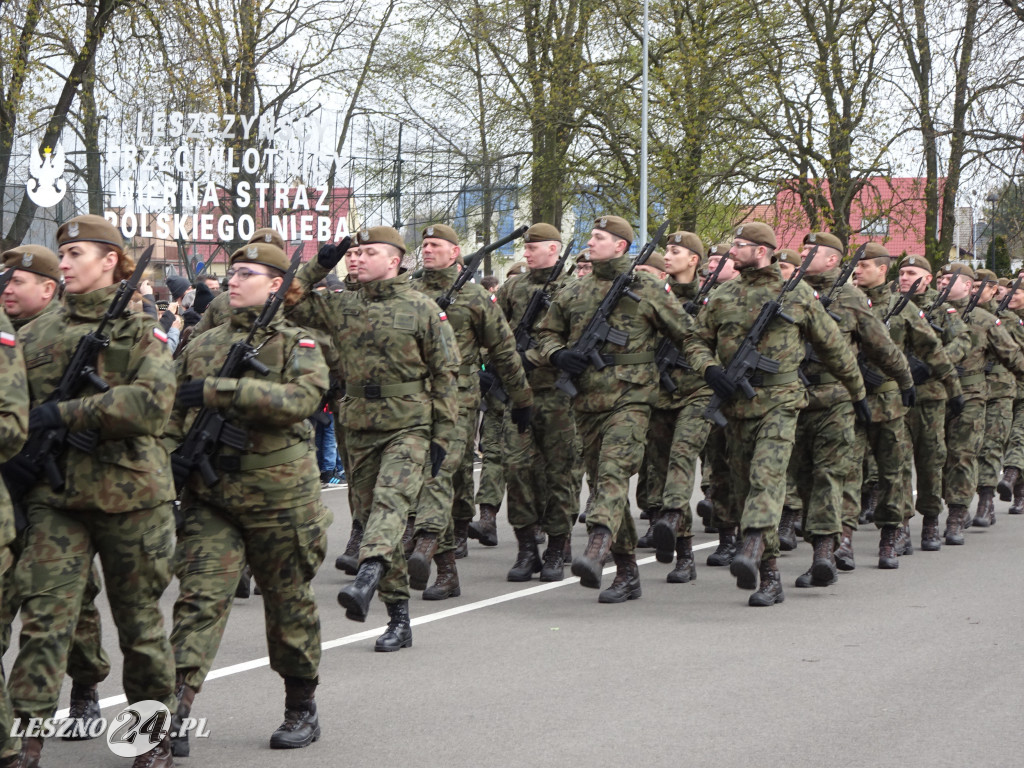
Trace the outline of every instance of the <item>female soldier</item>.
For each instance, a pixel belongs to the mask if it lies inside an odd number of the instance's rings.
[[[271,748],[306,747],[321,736],[314,697],[320,656],[320,625],[311,582],[325,555],[329,513],[320,502],[320,482],[307,418],[314,413],[328,385],[328,370],[318,343],[304,330],[287,325],[280,312],[253,340],[266,375],[248,370],[239,379],[218,376],[231,344],[244,340],[270,294],[280,288],[289,263],[283,251],[272,243],[249,244],[232,255],[229,272],[230,320],[194,337],[178,361],[179,391],[167,435],[181,441],[201,407],[213,408],[245,434],[245,448],[240,451],[221,445],[211,462],[220,479],[209,487],[198,472],[191,473],[182,498],[183,525],[180,543],[180,593],[174,608],[173,642],[179,702],[174,724],[186,718],[219,647],[243,564],[247,562],[263,595],[270,664],[285,680],[285,721],[271,737]],[[188,755],[187,734],[174,739],[174,755]]]
[[[172,506],[174,491],[167,453],[158,438],[163,433],[174,398],[174,380],[166,336],[153,319],[130,312],[109,322],[104,331],[110,342],[98,355],[96,373],[109,387],[102,393],[89,384],[74,398],[60,402],[48,401],[82,336],[96,328],[114,296],[117,282],[132,275],[133,260],[122,251],[119,232],[100,216],[80,216],[60,226],[57,236],[66,291],[62,306],[26,325],[18,334],[25,354],[30,400],[29,432],[66,427],[72,434],[89,431],[96,437],[95,447],[87,451],[68,445],[56,460],[63,482],[56,489],[22,460],[7,464],[33,484],[24,499],[28,523],[24,549],[16,571],[22,597],[20,647],[8,684],[15,715],[23,719],[53,716],[94,553],[99,553],[111,610],[124,656],[123,685],[129,703],[154,699],[172,708],[175,702],[172,656],[158,602],[170,580],[174,538]],[[135,761],[135,766],[171,766],[169,739],[165,738]],[[43,741],[37,737],[24,739],[22,764],[37,765]]]

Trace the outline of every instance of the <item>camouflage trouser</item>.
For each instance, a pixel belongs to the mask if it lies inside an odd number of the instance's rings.
[[[476,514],[476,508],[474,502],[475,493],[474,464],[476,453],[477,436],[480,423],[480,393],[478,386],[469,390],[460,390],[459,429],[464,432],[465,441],[460,463],[452,478],[452,511],[451,516],[453,520],[472,520]]]
[[[173,611],[174,624],[171,635],[176,669],[185,675],[186,684],[199,691],[214,660],[226,625],[243,565],[248,564],[262,593],[270,667],[280,675],[315,680],[321,655],[319,615],[311,583],[325,555],[331,515],[318,499],[297,507],[270,511],[217,507],[189,498],[187,491],[183,504],[185,520],[179,545],[183,562],[180,590]]]
[[[943,510],[943,470],[947,454],[945,436],[946,400],[921,400],[906,413],[905,420],[913,454],[913,469],[916,474],[916,484],[917,496],[914,508],[925,517],[938,517]],[[904,472],[908,474],[912,471],[909,461]],[[912,483],[912,479],[908,478],[907,482]]]
[[[702,464],[702,488],[706,485],[709,498],[713,501],[713,512],[712,525],[720,529],[730,529],[739,525],[740,513],[731,482],[725,429],[712,424],[705,443]]]
[[[948,506],[959,505],[967,507],[972,503],[977,488],[978,468],[978,458],[984,436],[986,400],[983,395],[976,392],[964,391],[965,405],[963,412],[957,417],[948,419],[946,423],[946,443],[947,455],[943,477],[943,496]]]
[[[1013,415],[1009,438],[1007,442],[1003,463],[1007,467],[1014,467],[1020,470],[1024,470],[1024,397],[1013,400]]]
[[[534,390],[533,413],[529,429],[522,435],[507,417],[504,423],[506,472],[508,496],[508,518],[513,528],[518,529],[539,523],[546,534],[559,536],[567,534],[578,512],[581,476],[578,467],[579,448],[576,427],[569,397],[558,389]]]
[[[647,506],[681,510],[683,514],[677,536],[688,538],[693,537],[691,500],[695,483],[696,464],[710,431],[711,423],[702,417],[710,397],[703,389],[685,399],[681,408],[670,410],[653,410],[648,428],[645,461],[647,468],[646,479],[642,472],[638,487],[646,480],[646,491]]]
[[[360,562],[370,558],[382,559],[389,568],[379,584],[379,598],[387,604],[410,599],[407,565],[401,541],[408,516],[414,508],[423,480],[422,466],[427,460],[430,438],[430,426],[423,425],[390,432],[349,431],[347,440],[348,452],[352,462],[347,471],[350,488],[357,501],[359,511],[356,519],[365,527],[359,554]]]
[[[740,529],[743,534],[758,531],[762,533],[765,545],[763,560],[779,556],[778,526],[785,497],[787,468],[795,437],[798,410],[786,407],[776,407],[758,419],[731,419],[726,427],[727,444],[732,492],[741,510]]]
[[[592,500],[586,523],[589,532],[595,524],[610,528],[614,541],[612,551],[626,555],[635,551],[638,536],[630,509],[628,494],[630,477],[638,472],[643,456],[650,410],[650,405],[630,404],[611,411],[593,413],[576,411],[576,418],[583,450],[584,463],[590,484]]]
[[[481,467],[480,481],[475,500],[475,505],[488,504],[496,508],[500,507],[506,490],[506,481],[503,460],[503,443],[504,423],[506,419],[506,406],[490,394],[484,400],[487,409],[483,412],[480,427],[480,444],[483,457]]]
[[[803,509],[803,537],[810,542],[815,535],[834,537],[837,545],[842,523],[843,493],[852,471],[852,465],[860,463],[861,455],[856,452],[855,420],[852,404],[848,400],[826,408],[800,411],[798,418],[794,445],[788,467],[788,481],[796,484]]]
[[[978,487],[994,487],[998,482],[1001,473],[1003,456],[1008,440],[1013,418],[1013,399],[1009,397],[991,398],[986,402],[985,431],[978,462]]]
[[[865,427],[869,454],[873,456],[878,469],[878,498],[873,521],[877,528],[902,525],[905,517],[912,514],[911,491],[905,469],[910,460],[909,442],[904,424],[904,416],[892,420],[872,422]]]
[[[0,663],[0,759],[12,758],[20,752],[21,740],[10,736],[14,717],[10,698],[7,688],[3,665]],[[0,577],[6,578],[14,562],[14,557],[8,547],[2,546],[0,550]],[[9,612],[7,601],[7,590],[4,589],[0,606],[0,611]],[[7,631],[9,636],[9,624]]]
[[[862,482],[865,463],[864,458],[868,453],[867,439],[864,424],[855,418],[854,423],[854,441],[850,451],[850,459],[848,463],[849,472],[843,485],[842,492],[841,524],[857,531],[862,502]]]
[[[174,543],[174,521],[170,503],[154,509],[115,514],[66,510],[31,504],[27,511],[29,526],[23,535],[25,546],[15,570],[22,602],[20,648],[11,672],[9,690],[17,717],[48,717],[55,711],[93,559],[99,554],[108,599],[124,657],[122,681],[129,703],[150,699],[160,701],[170,708],[175,706],[173,657],[159,604],[160,598],[170,581]],[[237,571],[230,587],[232,594],[238,581]]]

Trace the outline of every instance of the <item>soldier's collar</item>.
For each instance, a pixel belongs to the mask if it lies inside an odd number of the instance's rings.
[[[411,288],[408,277],[404,275],[399,275],[393,278],[379,280],[362,283],[362,293],[364,298],[370,301],[390,298],[402,292]]]
[[[78,319],[97,320],[105,314],[118,288],[118,283],[83,294],[66,293],[64,297],[64,307],[69,316]]]
[[[629,267],[631,261],[631,257],[625,255],[608,260],[592,262],[593,266],[593,275],[599,279],[611,280],[626,271]]]

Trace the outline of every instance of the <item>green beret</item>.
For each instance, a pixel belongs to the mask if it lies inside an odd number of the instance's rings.
[[[776,251],[775,255],[778,261],[799,266],[802,263],[799,254],[796,250],[787,248]]]
[[[276,269],[286,273],[291,264],[284,251],[273,244],[263,243],[256,243],[244,246],[233,253],[230,259],[230,264],[240,263],[244,265],[258,264]]]
[[[266,227],[257,229],[249,240],[248,244],[263,243],[271,244],[284,251],[285,247],[284,239],[278,231],[272,228]]]
[[[991,284],[997,281],[997,275],[993,271],[983,268],[976,269],[976,279],[981,280],[988,280]]]
[[[355,241],[355,245],[379,244],[381,243],[393,246],[399,250],[401,254],[405,254],[407,249],[404,242],[399,233],[395,228],[388,226],[378,226],[359,230],[356,234]]]
[[[661,252],[655,251],[650,256],[645,263],[649,266],[661,272],[665,272],[666,268],[664,256]]]
[[[9,269],[17,269],[37,274],[57,282],[61,281],[61,274],[59,270],[60,258],[47,248],[37,245],[23,245],[6,251],[2,255],[3,265]]]
[[[457,246],[460,245],[459,239],[454,229],[449,226],[442,224],[435,224],[425,227],[422,233],[422,238],[437,238],[445,240]]]
[[[955,262],[944,265],[941,270],[943,274],[951,275],[954,274],[960,274],[972,281],[976,279],[976,274],[972,267],[968,264],[960,262]]]
[[[865,245],[865,249],[861,257],[860,261],[868,261],[880,259],[890,259],[891,255],[883,245],[874,242],[870,242]]]
[[[1009,278],[1002,277],[1004,278],[999,278],[997,282],[1000,287],[1007,287],[1010,283],[1010,282]]]
[[[845,248],[839,238],[830,233],[824,232],[812,232],[804,237],[803,244],[817,245],[829,247],[835,249],[841,254],[845,254]]]
[[[722,242],[717,244],[716,244],[710,248],[707,254],[709,258],[716,255],[721,256],[727,255],[731,249],[731,243],[727,242]]]
[[[594,228],[607,232],[625,241],[629,244],[632,244],[634,237],[634,233],[630,224],[623,218],[616,216],[602,216],[595,220]]]
[[[538,223],[531,226],[524,235],[524,242],[529,243],[533,242],[554,241],[561,242],[561,235],[558,229],[549,224],[543,223]]]
[[[585,248],[575,257],[575,263],[589,262],[589,249]]]
[[[740,237],[753,243],[766,246],[775,249],[777,246],[777,240],[773,228],[766,223],[755,221],[753,222],[748,222],[738,226],[734,232],[735,236]]]
[[[527,264],[524,260],[513,264],[507,271],[506,276],[510,276],[527,273],[529,269]]]
[[[933,272],[932,267],[928,259],[920,255],[910,254],[902,259],[898,265],[898,269],[901,269],[905,267],[913,267],[925,270],[931,275]]]
[[[57,232],[57,241],[59,245],[82,241],[95,242],[112,246],[122,251],[124,242],[117,228],[101,216],[93,215],[82,215],[71,219],[61,225]]]
[[[678,231],[669,235],[668,240],[668,245],[678,245],[686,248],[695,253],[702,259],[706,256],[706,252],[704,244],[700,237],[691,232],[683,231]]]

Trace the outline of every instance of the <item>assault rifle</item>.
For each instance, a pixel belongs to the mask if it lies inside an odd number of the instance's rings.
[[[957,272],[951,275],[946,287],[941,290],[934,301],[928,308],[924,310],[924,318],[938,335],[942,336],[943,328],[934,322],[934,314],[943,303],[947,300],[951,290],[961,273]]]
[[[14,272],[14,268],[9,268],[2,274],[0,274],[0,294],[2,294],[11,278]]]
[[[966,322],[973,311],[977,306],[980,300],[981,296],[989,282],[991,282],[988,278],[984,278],[981,284],[971,298],[962,314],[962,319]]]
[[[609,364],[597,350],[605,342],[620,346],[626,345],[629,340],[629,333],[611,326],[610,319],[612,312],[624,295],[639,303],[642,298],[631,290],[636,268],[646,263],[669,226],[666,220],[650,241],[643,246],[638,255],[631,263],[629,269],[617,276],[605,296],[588,322],[581,335],[572,347],[571,351],[587,359],[595,370],[601,370]],[[563,371],[556,382],[556,386],[571,397],[575,397],[579,393],[567,371]]]
[[[888,327],[891,318],[899,314],[906,307],[917,290],[923,279],[919,277],[912,285],[908,292],[900,295],[893,303],[882,319],[882,322]]]
[[[1007,309],[1013,295],[1019,288],[1023,277],[1019,276],[1009,287],[1005,295],[996,309],[997,314]]]
[[[464,267],[446,293],[436,300],[438,305],[445,311],[449,308],[465,284],[473,277],[486,255],[521,237],[530,228],[524,225],[518,228],[506,237],[485,246],[477,251],[465,260]]]
[[[858,363],[866,391],[870,394],[874,392],[888,380],[884,375],[868,367],[863,352],[858,355]],[[890,320],[901,312],[908,304],[922,282],[923,278],[918,278],[907,293],[902,293],[893,303],[881,320],[888,329]],[[923,383],[931,376],[931,370],[925,363],[908,351],[905,351],[915,384]]]
[[[838,323],[839,318],[828,309],[831,305],[838,297],[839,293],[842,288],[849,280],[866,249],[866,244],[862,244],[857,250],[851,259],[847,261],[837,278],[830,288],[827,294],[820,299],[822,305]]]
[[[758,352],[757,347],[772,321],[778,317],[791,324],[795,320],[783,312],[783,303],[787,295],[800,283],[819,246],[814,246],[797,269],[783,285],[777,297],[765,303],[750,329],[726,368],[724,374],[749,399],[753,399],[757,394],[748,380],[755,370],[770,374],[778,373],[780,363]],[[718,393],[714,393],[704,412],[704,418],[720,426],[724,426],[728,423],[721,411],[724,400]]]
[[[692,299],[684,303],[684,310],[692,316],[696,316],[699,312],[706,297],[717,283],[726,261],[730,257],[723,255],[720,259],[714,271],[705,279]]]
[[[218,409],[205,406],[200,409],[182,443],[171,454],[172,463],[179,471],[175,472],[176,490],[179,494],[190,472],[197,469],[208,487],[214,485],[221,479],[215,471],[211,460],[222,445],[241,451],[245,448],[247,440],[246,431],[229,423]],[[282,304],[299,265],[302,249],[300,245],[294,253],[288,270],[285,274],[280,289],[269,295],[260,314],[253,324],[244,340],[233,343],[217,376],[221,378],[240,378],[248,369],[262,376],[266,376],[270,370],[256,358],[262,346],[254,347],[253,340],[258,331],[269,326]]]
[[[133,274],[127,280],[122,280],[107,310],[97,327],[81,338],[56,387],[47,399],[48,403],[64,402],[79,396],[89,384],[100,393],[107,392],[111,386],[97,374],[98,354],[109,345],[110,339],[105,333],[109,324],[124,315],[149,263],[154,246],[150,245],[140,256]],[[65,484],[57,460],[67,444],[85,452],[94,451],[98,438],[94,430],[71,433],[65,425],[33,431],[17,459],[37,472],[41,471],[54,491],[61,491]],[[12,497],[20,496],[28,488],[10,488]]]
[[[551,273],[543,285],[534,291],[521,318],[514,331],[517,350],[522,354],[534,346],[535,342],[531,335],[533,326],[542,309],[546,309],[550,304],[549,287],[560,275],[570,254],[574,247],[575,240],[571,241],[553,267]]]

